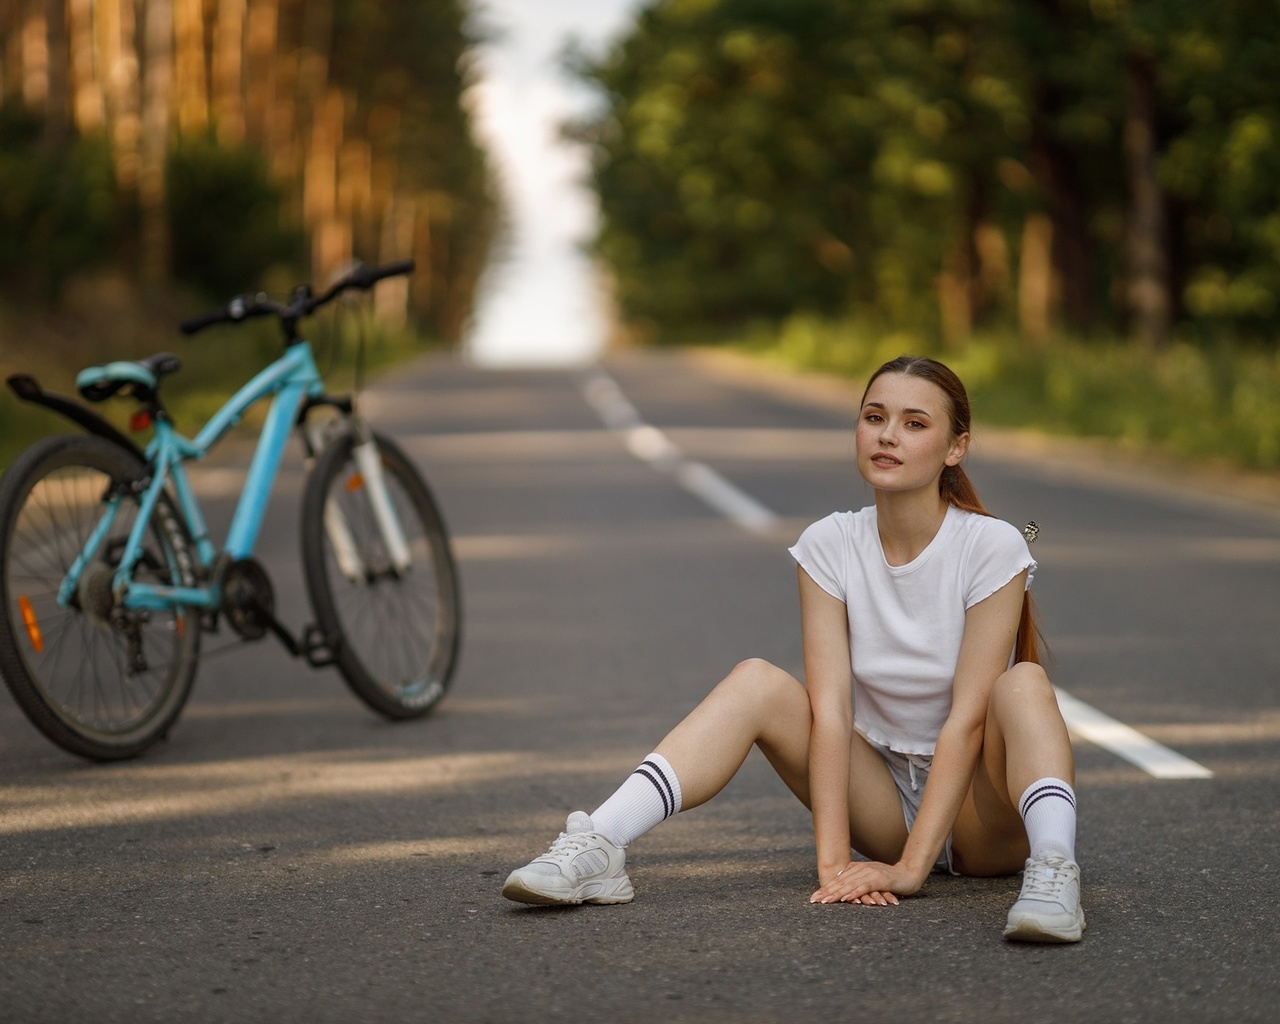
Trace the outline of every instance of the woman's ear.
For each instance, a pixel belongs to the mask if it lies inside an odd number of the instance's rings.
[[[948,466],[954,466],[959,464],[963,459],[968,449],[970,438],[970,434],[966,432],[957,437],[952,446],[946,458],[945,463]]]

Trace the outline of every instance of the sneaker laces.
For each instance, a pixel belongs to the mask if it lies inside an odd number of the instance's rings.
[[[540,860],[557,861],[587,848],[590,844],[589,833],[568,833],[562,832],[551,844],[547,852],[536,859]]]
[[[1064,858],[1053,857],[1040,860],[1028,860],[1024,872],[1024,880],[1020,899],[1034,899],[1049,902],[1061,903],[1064,890],[1070,881],[1070,874],[1064,870],[1067,863]]]

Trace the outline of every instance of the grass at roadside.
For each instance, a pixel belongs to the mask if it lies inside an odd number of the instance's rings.
[[[135,359],[164,350],[180,357],[183,369],[165,380],[160,394],[180,431],[191,435],[243,384],[282,353],[282,342],[277,325],[266,319],[242,325],[213,328],[187,339],[168,325],[181,318],[175,314],[162,324],[135,325],[133,332],[109,331],[91,334],[82,324],[36,324],[10,317],[1,327],[0,380],[15,372],[32,373],[45,388],[75,397],[75,374],[84,367],[117,359]],[[355,382],[361,332],[364,336],[363,369],[368,375],[424,350],[426,345],[409,331],[389,331],[376,326],[364,312],[337,309],[321,313],[306,324],[319,368],[331,392],[350,392]],[[0,385],[0,470],[38,437],[80,429],[61,417],[18,400],[7,387]],[[123,429],[137,404],[128,399],[114,399],[95,405],[94,409]],[[261,401],[252,409],[243,427],[250,428],[259,423],[269,403]]]
[[[1113,438],[1134,446],[1199,458],[1209,457],[1252,469],[1280,468],[1280,350],[1221,345],[1210,349],[1179,342],[1158,353],[1125,342],[1057,338],[1042,348],[1030,348],[1013,337],[980,336],[958,349],[938,352],[912,335],[883,332],[807,317],[794,317],[777,330],[760,330],[732,341],[738,350],[792,367],[864,377],[885,361],[905,352],[932,355],[950,364],[966,383],[977,418],[987,423],[1076,436]]]

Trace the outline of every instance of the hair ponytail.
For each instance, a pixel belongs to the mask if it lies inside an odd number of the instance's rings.
[[[970,432],[971,414],[967,392],[957,375],[947,366],[931,358],[904,355],[884,364],[869,379],[862,399],[865,403],[866,392],[877,378],[886,373],[899,373],[924,379],[934,384],[947,396],[951,406],[951,430],[956,437]],[[946,503],[963,511],[986,516],[992,515],[981,502],[971,481],[962,466],[957,464],[944,467],[940,480],[940,495]],[[1036,620],[1034,601],[1028,589],[1024,594],[1015,644],[1014,661],[1042,664],[1040,650],[1043,637]]]
[[[987,516],[992,515],[982,504],[970,479],[962,466],[956,465],[944,467],[940,482],[940,495],[946,503],[964,511]]]

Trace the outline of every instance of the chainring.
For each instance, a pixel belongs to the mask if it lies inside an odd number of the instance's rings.
[[[257,640],[266,634],[275,609],[273,588],[264,567],[253,558],[243,558],[232,562],[226,567],[222,582],[222,610],[234,630],[245,639]]]

